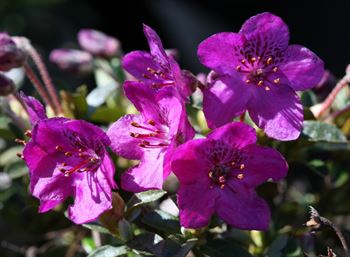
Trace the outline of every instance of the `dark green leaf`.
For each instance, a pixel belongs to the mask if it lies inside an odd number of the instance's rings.
[[[4,171],[13,179],[15,179],[23,176],[28,174],[28,169],[24,161],[22,160],[15,162],[5,166]]]
[[[148,225],[156,229],[157,229],[170,233],[179,233],[181,227],[177,217],[174,216],[166,212],[160,210],[156,210],[145,214],[143,218],[143,222]]]
[[[273,241],[266,254],[266,257],[283,257],[283,250],[287,245],[288,239],[290,238],[286,235],[280,235]]]
[[[160,190],[149,190],[144,192],[138,193],[136,193],[135,196],[136,197],[138,201],[134,206],[136,206],[153,202],[159,199],[166,194],[166,191]]]
[[[110,234],[110,232],[104,227],[100,225],[96,224],[90,224],[89,223],[81,225],[93,231],[96,231],[103,234]]]
[[[156,234],[149,232],[147,232],[137,236],[132,240],[127,243],[128,247],[129,247],[138,251],[142,251],[150,253],[157,256],[161,256],[162,247],[164,243],[163,238]]]
[[[204,253],[211,257],[252,257],[252,255],[242,248],[234,241],[229,239],[225,240],[218,239],[214,239],[207,242],[208,243],[201,248],[203,252]]]
[[[125,246],[116,247],[109,245],[105,245],[96,249],[87,256],[90,257],[113,257],[120,256],[126,254],[127,254],[127,247]]]
[[[319,122],[321,121],[312,121],[308,120],[310,121],[304,121],[304,123],[303,134],[308,137],[309,141],[313,141],[317,142],[319,141],[335,143],[347,143],[347,140],[343,133],[335,126],[330,124]]]

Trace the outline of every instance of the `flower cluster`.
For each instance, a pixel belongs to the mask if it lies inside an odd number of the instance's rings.
[[[303,119],[303,110],[297,92],[318,85],[324,73],[323,62],[311,51],[301,45],[288,45],[289,33],[287,25],[278,17],[270,13],[261,13],[247,20],[238,33],[228,32],[215,34],[206,39],[199,45],[198,54],[200,62],[212,70],[202,83],[190,72],[182,69],[171,54],[167,54],[157,33],[145,24],[143,30],[151,51],[134,51],[122,57],[122,68],[131,75],[123,84],[124,94],[140,114],[126,114],[113,123],[105,132],[100,128],[85,121],[58,117],[48,118],[42,105],[32,97],[22,96],[32,127],[29,141],[25,145],[23,155],[30,172],[30,189],[33,195],[40,199],[39,211],[44,212],[52,209],[69,197],[74,197],[74,204],[68,208],[68,216],[74,222],[80,224],[95,220],[103,213],[112,208],[112,190],[117,188],[114,176],[115,171],[114,164],[106,149],[110,147],[115,154],[129,160],[135,160],[139,163],[125,171],[121,176],[121,189],[136,193],[152,189],[162,189],[164,182],[172,172],[176,175],[179,185],[177,196],[181,225],[187,228],[198,228],[209,225],[214,213],[228,224],[241,229],[267,230],[269,225],[270,215],[268,204],[256,194],[255,188],[271,179],[277,181],[286,177],[288,164],[282,155],[275,149],[257,145],[256,130],[245,123],[243,117],[239,123],[233,118],[242,117],[248,112],[251,120],[270,137],[282,141],[294,140],[300,136]],[[108,59],[120,53],[120,41],[95,30],[81,30],[77,37],[82,50],[61,49],[51,52],[51,60],[63,69],[82,72],[94,69],[93,56]],[[203,111],[211,132],[194,140],[195,135],[201,133],[197,127],[193,128],[185,110],[198,84],[203,94]],[[11,67],[16,63],[17,55],[3,63],[2,67]]]

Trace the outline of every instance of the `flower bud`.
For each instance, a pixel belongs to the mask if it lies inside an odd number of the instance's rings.
[[[78,41],[81,47],[85,50],[93,54],[94,55],[105,57],[111,57],[115,55],[119,52],[120,48],[120,43],[116,38],[108,36],[102,32],[96,30],[88,29],[83,29],[79,31],[78,36]]]
[[[0,96],[6,96],[14,92],[15,90],[15,86],[13,81],[9,78],[2,74],[0,74]]]
[[[79,50],[69,49],[56,49],[51,52],[50,57],[50,61],[56,64],[60,69],[76,73],[87,73],[92,71],[93,67],[93,59],[92,55],[87,52]]]
[[[7,33],[0,33],[0,71],[7,71],[13,68],[21,67],[25,61],[26,58],[26,54],[21,50]]]

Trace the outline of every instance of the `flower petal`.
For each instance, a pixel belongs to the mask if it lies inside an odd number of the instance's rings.
[[[155,31],[147,25],[143,24],[143,30],[148,42],[150,49],[151,54],[161,66],[169,67],[168,57],[165,52],[162,44],[161,40]]]
[[[221,192],[216,202],[216,209],[218,216],[230,225],[240,229],[255,230],[267,230],[269,225],[270,215],[269,208],[267,204],[262,198],[258,197],[254,191],[246,190],[241,192],[230,186],[225,187]]]
[[[73,205],[68,208],[68,216],[70,220],[77,224],[81,224],[89,222],[97,219],[103,212],[112,208],[112,193],[109,181],[99,168],[96,172],[85,172],[83,178],[80,183],[76,185],[75,190],[75,200]]]
[[[201,42],[198,48],[198,56],[201,63],[207,67],[212,69],[220,74],[231,74],[236,72],[235,68],[239,64],[240,60],[236,52],[235,48],[237,49],[244,44],[244,37],[236,33],[228,32],[224,32],[213,35]]]
[[[147,80],[147,68],[150,68],[154,70],[159,70],[160,68],[158,64],[154,61],[153,57],[150,53],[143,51],[133,51],[124,56],[122,60],[122,65],[125,70],[139,80],[143,80],[141,81]]]
[[[292,45],[287,48],[285,55],[285,62],[279,66],[281,70],[291,83],[290,85],[293,89],[297,91],[304,90],[311,88],[317,85],[321,80],[324,73],[324,63],[318,56],[308,49],[302,46],[296,45]]]
[[[276,150],[271,148],[253,145],[249,145],[243,150],[249,153],[249,157],[244,162],[245,167],[242,171],[242,174],[245,176],[239,181],[249,186],[247,187],[253,188],[265,182],[271,178],[275,181],[279,180],[283,178],[287,175],[288,169],[288,164],[282,155]]]
[[[107,152],[104,156],[104,158],[99,168],[99,169],[104,175],[108,181],[111,188],[114,189],[118,188],[118,187],[114,179],[115,172],[115,168],[113,160],[111,158]]]
[[[203,109],[209,128],[215,128],[221,126],[231,121],[236,117],[242,114],[246,110],[248,101],[249,101],[251,93],[251,88],[244,84],[240,76],[238,75],[233,75],[229,77],[222,77],[213,81],[213,82],[208,89],[204,89]]]
[[[29,116],[30,122],[33,125],[39,121],[47,118],[46,113],[46,112],[43,105],[36,99],[35,98],[30,96],[26,96],[23,92],[20,92],[20,96],[23,101],[25,105]]]
[[[183,227],[190,228],[200,228],[209,224],[212,215],[215,211],[215,202],[219,194],[215,188],[209,190],[209,179],[204,180],[202,179],[196,182],[189,185],[187,184],[181,184],[178,193],[178,204],[180,211],[180,222]]]
[[[299,137],[302,128],[303,114],[303,109],[299,98],[294,91],[288,86],[283,84],[277,85],[272,85],[269,91],[264,90],[264,88],[256,88],[254,97],[249,103],[248,108],[249,114],[258,127],[262,128],[269,137],[283,141],[293,140]]]
[[[179,146],[175,151],[172,158],[172,162],[171,166],[174,173],[178,178],[181,184],[190,184],[195,183],[200,177],[208,178],[208,171],[210,167],[210,163],[206,161],[206,152],[210,152],[214,147],[214,143],[212,140],[204,139],[198,139],[196,140],[192,140],[184,144]]]
[[[144,122],[142,117],[139,115],[126,115],[121,118],[111,125],[107,132],[107,134],[111,141],[111,147],[114,152],[119,155],[125,158],[138,160],[142,158],[143,150],[139,146],[140,140],[130,136],[130,132],[137,133],[139,129],[131,125],[132,122],[136,122],[140,124]]]
[[[288,27],[281,18],[272,14],[268,12],[266,12],[254,16],[250,18],[243,24],[241,29],[239,33],[244,35],[249,43],[255,47],[255,51],[258,51],[258,55],[262,55],[265,50],[271,49],[272,52],[277,52],[284,51],[288,47],[289,37],[289,31]]]
[[[133,192],[140,192],[145,191],[151,189],[161,189],[164,181],[163,174],[164,151],[155,149],[150,150],[145,152],[145,153],[139,164],[122,174],[121,183],[122,189]]]
[[[251,144],[255,144],[257,139],[256,137],[256,133],[255,129],[254,129],[248,125],[242,122],[234,122],[225,125],[214,130],[207,135],[207,138],[213,139],[214,140],[223,142],[229,146],[235,146],[239,148],[242,148],[246,146]]]

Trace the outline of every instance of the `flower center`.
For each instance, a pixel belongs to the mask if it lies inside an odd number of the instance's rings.
[[[152,80],[152,86],[157,89],[158,89],[165,86],[170,86],[175,84],[174,79],[168,73],[161,70],[155,70],[149,67],[145,70],[147,70],[147,73],[143,73],[142,75],[145,79]]]
[[[168,137],[168,129],[164,126],[160,124],[158,124],[153,120],[149,120],[144,124],[140,124],[134,121],[131,122],[131,125],[136,128],[137,128],[137,132],[131,132],[129,133],[131,137],[135,138],[140,140],[139,146],[143,148],[155,148],[166,147],[170,144]]]
[[[240,64],[236,66],[236,71],[245,74],[245,84],[254,84],[259,87],[263,88],[267,91],[271,90],[270,89],[269,85],[278,85],[280,82],[280,78],[276,76],[277,71],[278,73],[279,68],[274,61],[273,57],[264,58],[259,56],[255,57],[251,57],[248,59],[242,59]],[[273,77],[273,79],[270,78]]]

